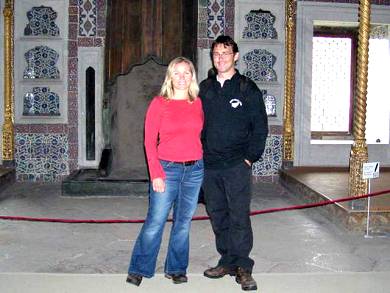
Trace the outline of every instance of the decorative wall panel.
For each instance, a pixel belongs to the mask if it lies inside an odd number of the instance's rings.
[[[36,46],[35,48],[31,49],[24,54],[27,65],[23,73],[23,79],[60,79],[60,74],[59,69],[56,67],[59,55],[55,50],[50,48],[47,46]]]
[[[68,30],[71,28],[68,15],[71,10],[69,6],[71,0],[19,0],[14,2],[15,6],[15,23],[14,32],[15,54],[14,63],[15,101],[14,105],[15,113],[15,125],[29,125],[66,124],[68,120],[68,55],[70,51]],[[77,17],[75,21],[77,34]],[[42,129],[46,129],[43,125]]]
[[[41,181],[56,181],[62,179],[60,177],[69,173],[68,162],[68,139],[66,135],[60,134],[38,134],[18,133],[15,138],[16,156],[16,171],[18,180]]]
[[[265,149],[262,158],[258,161],[253,164],[252,171],[253,176],[264,176],[277,175],[282,163],[282,135],[272,135],[267,138]]]
[[[28,23],[24,30],[24,36],[44,36],[55,37],[59,36],[60,32],[59,28],[55,22],[57,17],[57,13],[51,7],[42,6],[38,7],[34,7],[29,11],[27,13]]]
[[[274,26],[275,20],[275,16],[269,11],[265,11],[260,9],[258,10],[253,10],[249,12],[249,13],[245,15],[245,19],[247,23],[247,25],[244,29],[242,38],[247,39],[277,39],[277,32]]]
[[[276,61],[276,57],[268,51],[264,49],[255,49],[250,52],[246,53],[243,57],[243,61],[245,62],[246,67],[243,74],[255,81],[260,82],[273,82],[277,81],[277,75],[273,67]]]
[[[96,0],[79,0],[79,35],[82,36],[86,36],[90,37],[92,36],[96,36],[97,18],[97,11]]]
[[[277,125],[283,125],[283,107],[284,87],[285,23],[285,1],[281,0],[265,0],[259,1],[235,0],[235,38],[237,42],[241,53],[237,66],[242,73],[255,81],[260,89],[264,90],[263,96],[268,116],[268,121],[270,126]]]
[[[225,0],[208,0],[207,5],[208,18],[207,25],[207,34],[208,38],[214,39],[220,35],[224,34],[225,20],[225,10],[224,8],[225,4]]]
[[[55,92],[51,92],[49,87],[33,87],[32,91],[28,92],[24,95],[23,104],[23,115],[28,116],[56,116],[60,115],[59,108],[59,96]]]

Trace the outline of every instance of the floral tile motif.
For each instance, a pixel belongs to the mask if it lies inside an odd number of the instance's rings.
[[[244,28],[243,35],[243,39],[277,39],[277,32],[274,26],[275,20],[275,16],[269,11],[265,11],[260,9],[258,10],[253,10],[249,12],[249,13],[245,15],[245,19],[248,25]]]
[[[207,3],[207,11],[208,15],[207,28],[207,37],[213,39],[214,39],[220,35],[224,34],[225,20],[225,12],[224,8],[225,4],[225,0],[208,0]]]
[[[46,46],[36,46],[35,48],[31,49],[24,54],[27,65],[23,75],[24,79],[60,79],[60,74],[58,69],[56,66],[57,60],[58,62],[59,54],[55,50],[50,48]]]
[[[82,36],[88,36],[86,37],[96,36],[97,32],[97,9],[96,0],[79,0],[79,35]]]
[[[255,49],[252,51],[247,53],[243,56],[243,60],[246,64],[246,68],[243,74],[255,81],[262,82],[272,82],[277,81],[277,76],[275,71],[273,67],[276,61],[276,57],[268,51],[264,49]]]
[[[276,117],[276,100],[275,96],[272,95],[266,92],[268,91],[263,89],[261,91],[262,93],[265,106],[266,110],[267,116],[274,117]]]
[[[282,164],[282,135],[272,135],[267,138],[265,149],[262,158],[253,164],[252,171],[252,175],[257,176],[264,176],[277,175],[280,168]]]
[[[17,177],[22,180],[33,181],[56,181],[64,175],[69,174],[68,159],[69,159],[68,150],[68,140],[66,135],[60,134],[37,134],[17,133],[15,139],[15,147],[16,151],[15,156]]]
[[[60,116],[59,107],[59,96],[55,92],[51,92],[49,87],[33,87],[32,91],[28,92],[24,95],[23,104],[23,116]]]
[[[58,26],[56,25],[55,21],[57,17],[57,13],[50,7],[42,6],[37,7],[33,7],[30,11],[27,12],[27,17],[29,22],[26,26],[24,30],[24,36],[43,36],[56,37],[60,35],[60,31]]]
[[[385,39],[389,37],[390,29],[390,25],[371,25],[370,30],[370,38],[375,39]]]

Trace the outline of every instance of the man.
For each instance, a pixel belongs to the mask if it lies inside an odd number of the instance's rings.
[[[263,152],[268,131],[267,117],[261,92],[253,81],[239,73],[235,68],[235,63],[239,57],[237,44],[228,36],[219,36],[212,45],[211,54],[216,76],[210,76],[200,84],[200,96],[202,100],[205,118],[202,140],[204,152],[205,174],[203,186],[206,208],[209,215],[216,240],[216,247],[220,257],[217,266],[206,270],[203,275],[210,278],[220,278],[226,275],[236,276],[236,280],[241,286],[243,290],[257,290],[257,285],[252,276],[252,270],[254,262],[249,256],[253,243],[253,237],[250,219],[251,181],[251,165],[260,158]]]

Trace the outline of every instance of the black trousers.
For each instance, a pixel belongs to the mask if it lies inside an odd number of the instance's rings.
[[[215,236],[217,250],[221,256],[218,265],[222,265],[234,269],[239,266],[251,272],[255,262],[248,256],[253,246],[253,236],[250,219],[251,183],[251,168],[244,161],[233,167],[226,169],[205,169],[205,173],[203,185],[207,213],[210,217],[212,226]]]

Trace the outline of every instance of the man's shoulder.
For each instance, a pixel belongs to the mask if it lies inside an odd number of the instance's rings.
[[[199,87],[202,88],[206,87],[211,85],[215,79],[209,78],[204,79],[201,83],[200,81]]]
[[[255,82],[250,78],[244,75],[240,74],[239,79],[239,84],[241,93],[242,92],[250,91],[254,91],[258,90],[258,88]]]
[[[211,78],[206,78],[199,84],[200,92],[199,90],[199,95],[201,98],[205,98],[204,97],[209,90],[210,89],[212,88],[213,82],[216,80]]]

